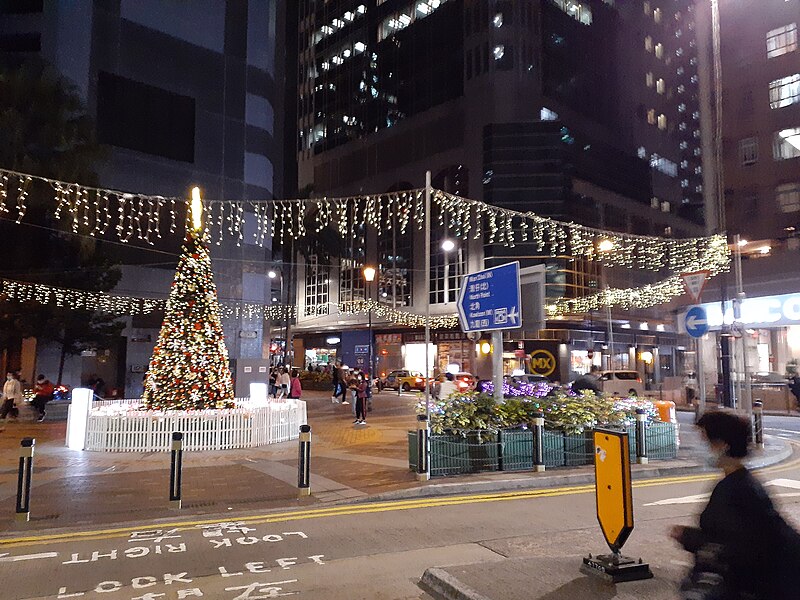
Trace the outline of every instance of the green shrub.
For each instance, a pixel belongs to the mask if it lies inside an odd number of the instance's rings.
[[[633,422],[636,408],[644,408],[650,420],[657,420],[657,411],[650,401],[639,399],[624,399],[586,391],[577,396],[557,388],[545,397],[521,397],[507,398],[500,404],[495,403],[493,397],[475,392],[455,393],[446,398],[430,400],[430,424],[432,432],[438,434],[449,432],[461,434],[474,430],[495,430],[531,424],[536,412],[543,412],[545,419],[545,426],[549,429],[564,431],[568,433],[579,433],[597,426],[621,426]],[[425,403],[422,399],[417,406],[417,413],[425,415]]]
[[[324,372],[302,371],[299,376],[303,390],[308,390],[327,391],[332,390],[332,375]]]

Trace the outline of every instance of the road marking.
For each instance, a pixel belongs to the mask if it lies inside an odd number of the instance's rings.
[[[695,495],[665,499],[654,502],[644,504],[643,506],[650,506],[673,505],[682,504],[701,503],[707,501],[710,497],[710,493],[704,493]]]
[[[263,524],[351,515],[452,506],[469,504],[586,494],[596,492],[593,483],[568,487],[492,493],[379,502],[371,502],[249,516],[236,517],[236,521],[257,524]],[[146,526],[140,524],[132,526],[97,530],[72,532],[0,539],[0,547],[12,547],[39,544],[48,544],[71,541],[109,539],[126,537]],[[721,477],[718,473],[699,474],[633,481],[633,488],[639,488],[716,480]],[[219,523],[220,517],[207,519],[159,523],[158,526],[167,529],[189,530],[199,526]],[[780,465],[758,470],[762,473],[771,473],[789,470],[800,466],[800,458]]]
[[[45,552],[43,553],[31,554],[27,555],[11,556],[7,556],[7,554],[0,554],[0,562],[15,562],[41,559],[58,557],[59,553],[57,552]]]
[[[768,481],[763,485],[768,486],[772,486],[787,487],[787,488],[800,490],[800,481],[795,480],[791,479],[777,479]]]

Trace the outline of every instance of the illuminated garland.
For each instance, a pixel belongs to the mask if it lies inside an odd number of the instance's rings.
[[[431,194],[436,226],[455,238],[480,240],[509,247],[524,244],[540,255],[575,257],[614,267],[663,273],[665,278],[656,283],[628,289],[612,289],[577,299],[560,299],[545,308],[549,317],[581,313],[606,307],[645,308],[670,301],[684,292],[678,277],[679,273],[706,269],[712,277],[728,268],[731,254],[724,235],[683,239],[672,239],[616,233],[541,217],[531,212],[518,212],[436,190]],[[280,244],[319,232],[330,225],[344,238],[352,238],[365,224],[375,228],[379,235],[394,227],[405,233],[409,227],[424,228],[424,189],[390,193],[337,198],[249,201],[206,201],[208,233],[218,246],[226,237],[239,245],[244,241],[244,214],[254,214],[256,227],[251,241],[261,247],[273,240]],[[185,206],[185,199],[127,193],[115,190],[88,187],[0,169],[0,216],[7,215],[20,224],[27,212],[26,202],[34,179],[53,187],[54,217],[67,222],[73,232],[97,236],[115,234],[122,243],[137,239],[152,245],[168,222],[168,232],[178,232],[178,208]],[[51,293],[58,305],[73,304],[116,314],[139,314],[163,309],[163,301],[61,289],[31,284],[18,285],[36,285],[35,289],[12,292],[49,299]],[[222,317],[282,319],[296,317],[296,307],[239,303],[223,303]],[[376,305],[375,311],[394,323],[416,327],[424,324],[424,316]],[[454,323],[455,315],[432,317],[436,323]],[[309,207],[315,206],[312,228],[306,231]],[[342,313],[364,312],[345,303],[339,308]]]
[[[542,255],[575,257],[598,262],[606,266],[659,272],[666,269],[673,275],[692,270],[696,264],[711,264],[712,275],[719,271],[719,264],[727,264],[729,254],[723,236],[672,239],[616,233],[542,217],[530,212],[520,212],[434,190],[432,196],[434,225],[456,238],[477,240],[483,238],[489,243],[512,247],[524,243]],[[251,242],[262,247],[272,240],[282,245],[290,238],[295,240],[331,226],[345,239],[352,239],[364,225],[372,226],[380,234],[395,227],[405,233],[410,226],[422,230],[424,223],[424,189],[381,194],[316,199],[233,201],[205,201],[207,231],[218,246],[226,238],[240,245],[244,242],[245,216],[248,212],[256,217]],[[135,239],[153,245],[165,230],[180,234],[178,210],[184,207],[185,199],[122,192],[115,190],[89,187],[0,169],[0,214],[8,214],[18,223],[24,219],[32,181],[44,182],[53,189],[54,217],[67,223],[72,231],[93,236],[114,235],[123,243]],[[308,208],[315,207],[311,232],[306,230]],[[603,244],[613,247],[613,251],[603,251]]]

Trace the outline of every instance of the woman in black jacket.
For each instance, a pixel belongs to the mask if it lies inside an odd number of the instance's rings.
[[[705,434],[716,463],[726,475],[715,487],[708,503],[700,516],[699,527],[673,527],[672,537],[695,555],[695,567],[683,585],[684,598],[716,600],[785,600],[800,598],[800,537],[778,512],[761,484],[744,465],[743,460],[748,453],[749,421],[732,412],[716,411],[704,414],[697,424]]]

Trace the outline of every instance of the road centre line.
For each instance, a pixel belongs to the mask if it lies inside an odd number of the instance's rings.
[[[370,513],[386,512],[514,500],[520,500],[592,493],[596,490],[593,484],[556,488],[549,488],[459,496],[437,497],[372,503],[368,502],[299,511],[280,512],[271,514],[237,517],[228,516],[227,521],[233,520],[251,524],[264,524]],[[163,523],[148,523],[135,526],[89,531],[0,539],[0,548],[74,541],[109,539],[127,537],[132,532],[155,527],[167,529],[190,530],[198,526],[218,523],[227,519],[221,518]],[[633,488],[639,488],[715,480],[721,477],[716,473],[710,473],[632,481]],[[800,458],[787,463],[757,470],[763,474],[784,471],[800,466]]]

